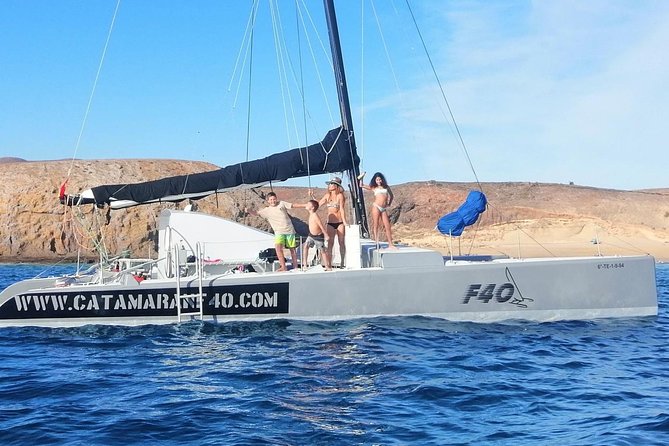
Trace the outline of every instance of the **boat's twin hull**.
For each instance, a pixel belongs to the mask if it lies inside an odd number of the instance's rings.
[[[204,281],[204,319],[219,322],[238,320],[263,320],[277,318],[321,320],[403,315],[425,315],[459,321],[489,322],[513,319],[538,321],[611,317],[649,316],[657,314],[654,259],[648,256],[526,260],[500,260],[489,262],[458,262],[432,266],[367,268],[347,270],[254,274],[231,274]],[[0,325],[32,325],[63,326],[93,324],[111,324],[130,325],[173,323],[177,321],[176,301],[180,301],[185,312],[196,310],[196,299],[177,299],[174,280],[148,280],[131,286],[72,285],[63,287],[26,289],[14,295],[9,288],[0,295]],[[197,292],[196,280],[181,283],[187,293]]]

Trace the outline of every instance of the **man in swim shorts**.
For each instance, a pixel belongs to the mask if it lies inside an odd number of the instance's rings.
[[[297,248],[296,232],[286,209],[292,209],[293,204],[278,200],[277,195],[273,192],[269,192],[266,198],[268,206],[256,212],[247,210],[248,213],[259,215],[267,220],[272,228],[275,236],[275,249],[280,263],[280,267],[279,271],[287,271],[286,260],[283,252],[284,248],[290,250],[291,260],[294,269],[297,265],[296,246]],[[295,205],[295,207],[303,207],[307,205]]]

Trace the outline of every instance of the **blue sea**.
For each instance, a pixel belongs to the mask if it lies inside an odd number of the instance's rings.
[[[481,324],[457,323],[422,317],[380,318],[335,322],[298,322],[286,320],[258,323],[201,324],[133,327],[88,326],[68,329],[0,328],[0,445],[64,444],[69,445],[185,444],[246,445],[470,445],[634,445],[669,444],[669,264],[656,266],[660,308],[658,317],[580,322]],[[0,265],[0,289],[21,278],[33,277],[45,268],[39,265]],[[70,272],[73,267],[60,267],[50,273]]]

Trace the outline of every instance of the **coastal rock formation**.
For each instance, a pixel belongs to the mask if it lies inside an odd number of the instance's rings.
[[[437,219],[460,205],[474,184],[427,181],[393,186],[395,198],[390,214],[396,238],[404,243],[436,247],[444,252],[502,254],[515,256],[558,255],[650,253],[663,260],[669,259],[669,190],[624,191],[558,184],[524,183],[482,183],[482,187],[491,205],[478,224],[467,230],[463,237],[451,239],[438,234],[434,229]],[[89,259],[96,258],[96,245],[113,255],[128,250],[136,256],[149,256],[155,253],[157,215],[163,208],[182,209],[186,203],[164,203],[111,211],[91,207],[69,208],[59,205],[58,192],[63,181],[69,177],[66,190],[72,194],[99,184],[129,183],[218,169],[213,164],[191,161],[138,159],[110,160],[25,161],[18,158],[3,158],[0,164],[0,262],[33,261],[73,261],[79,255]],[[244,215],[243,208],[263,206],[262,193],[269,191],[269,186],[258,191],[237,191],[214,195],[198,201],[199,210],[268,230],[265,220]],[[302,202],[308,200],[306,188],[274,187],[285,201]],[[295,210],[293,214],[297,222],[306,218],[305,210]],[[318,189],[313,193],[320,198],[326,189]]]

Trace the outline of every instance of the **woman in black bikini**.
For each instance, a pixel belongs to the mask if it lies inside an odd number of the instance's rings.
[[[329,189],[319,202],[320,206],[326,205],[327,209],[326,229],[329,236],[329,240],[327,250],[330,259],[333,259],[332,254],[335,235],[339,243],[340,257],[340,266],[344,266],[344,262],[346,250],[345,245],[345,235],[346,219],[345,210],[346,200],[341,178],[336,177],[326,183]]]

